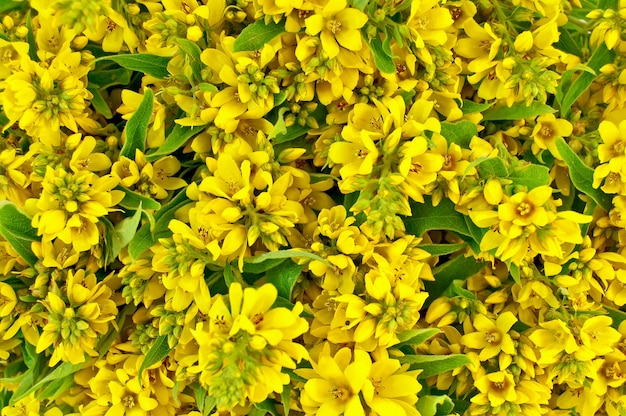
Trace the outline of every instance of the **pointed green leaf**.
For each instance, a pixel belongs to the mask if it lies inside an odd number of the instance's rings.
[[[143,98],[138,108],[127,122],[125,130],[126,136],[126,141],[120,153],[120,156],[124,156],[131,159],[135,159],[135,150],[137,149],[143,152],[145,149],[145,142],[147,134],[149,121],[151,117],[154,102],[153,99],[154,98],[152,90],[148,88],[145,89]]]
[[[446,198],[442,199],[437,207],[432,206],[431,197],[425,197],[425,203],[419,203],[412,201],[410,203],[412,213],[411,217],[405,217],[404,222],[407,233],[420,237],[427,231],[432,230],[449,230],[464,235],[469,236],[470,234],[465,221],[464,215],[455,210],[454,205],[451,201]]]
[[[370,49],[372,53],[376,67],[382,72],[387,73],[396,73],[396,67],[392,57],[385,49],[386,49],[383,41],[378,34],[373,37],[369,43]],[[390,36],[386,33],[385,38],[387,38]]]
[[[594,170],[587,166],[566,143],[562,138],[556,138],[556,146],[563,159],[567,165],[569,170],[569,175],[576,189],[588,196],[607,212],[612,208],[612,198],[601,190],[593,187],[593,176]]]
[[[448,416],[454,408],[454,403],[450,397],[446,395],[437,396],[429,395],[424,395],[419,397],[418,403],[415,405],[421,416]]]
[[[31,220],[13,203],[5,200],[0,202],[0,234],[13,248],[20,256],[32,266],[36,264],[38,260],[31,248],[31,243],[35,241],[40,241],[40,237],[37,235],[37,231],[31,225]]]
[[[526,186],[529,191],[537,187],[542,186],[549,185],[551,181],[548,167],[529,163],[525,165],[519,165],[514,168],[511,168],[508,177],[513,183],[515,185]]]
[[[285,261],[276,267],[269,270],[267,274],[267,281],[275,286],[278,292],[278,295],[286,299],[291,299],[293,289],[305,265],[299,265],[291,261]]]
[[[422,244],[417,247],[426,251],[433,256],[441,256],[449,254],[455,253],[464,248],[467,247],[467,243],[460,243],[456,244]]]
[[[471,361],[467,356],[460,354],[452,354],[450,355],[409,355],[398,357],[398,360],[402,363],[409,363],[411,370],[420,369],[423,371],[418,376],[419,379],[423,379],[446,372],[471,363]]]
[[[261,19],[243,29],[233,44],[233,51],[235,52],[259,50],[267,43],[273,40],[277,36],[285,32],[284,22],[276,23],[272,21],[268,23]]]
[[[489,103],[485,103],[479,104],[469,100],[463,99],[461,109],[464,114],[483,113],[482,112],[492,107],[496,102]]]
[[[171,154],[180,148],[190,139],[203,131],[207,127],[204,125],[191,127],[187,126],[183,126],[176,124],[171,133],[167,137],[164,144],[155,151],[146,155],[146,161],[153,162],[160,158]]]
[[[120,55],[103,56],[95,60],[96,63],[107,60],[112,61],[125,68],[143,73],[160,79],[164,79],[170,75],[167,70],[167,66],[171,58],[169,57],[164,57],[151,54],[122,54]]]
[[[561,104],[561,112],[563,117],[567,117],[570,111],[571,107],[576,101],[590,86],[597,76],[585,70],[564,92],[564,96],[557,99]],[[614,52],[608,49],[604,43],[601,43],[594,52],[586,65],[593,71],[598,72],[603,65],[613,62],[614,58]]]
[[[441,296],[446,289],[451,285],[454,280],[465,280],[472,276],[481,270],[486,263],[479,261],[472,257],[465,257],[460,255],[452,259],[433,269],[433,273],[435,277],[435,281],[426,281],[424,284],[429,296],[426,303],[430,303],[435,299]]]
[[[425,328],[423,329],[414,329],[402,332],[403,333],[398,334],[398,338],[400,341],[400,343],[394,346],[395,349],[404,345],[419,345],[438,334],[441,333],[441,330],[437,328]]]
[[[554,108],[536,101],[527,106],[524,102],[514,104],[510,107],[505,106],[505,105],[488,110],[483,113],[483,121],[510,120],[521,120],[527,118],[532,118],[541,115],[555,112]]]
[[[138,376],[137,376],[141,384],[141,378],[143,371],[155,364],[162,361],[174,349],[169,347],[168,340],[168,335],[164,335],[158,337],[154,342],[150,349],[146,354],[139,369]]]
[[[467,120],[463,120],[455,123],[445,122],[441,122],[441,135],[446,139],[448,143],[455,143],[463,148],[468,148],[472,138],[477,135],[477,128],[475,124]]]
[[[95,110],[108,119],[112,118],[113,116],[112,112],[108,104],[100,92],[101,91],[94,86],[90,85],[87,88],[92,95],[91,103]]]
[[[325,264],[328,264],[325,259],[313,253],[302,250],[296,249],[290,249],[286,250],[282,250],[264,253],[256,256],[244,259],[247,263],[261,263],[269,259],[283,259],[304,258],[313,260],[317,260]]]
[[[115,258],[120,253],[123,248],[127,246],[135,235],[141,219],[142,210],[140,201],[138,208],[133,216],[123,219],[120,223],[116,225],[112,238],[112,256]]]
[[[145,209],[156,210],[161,208],[161,204],[153,199],[139,194],[125,188],[120,185],[113,189],[124,191],[125,195],[121,202],[119,204],[121,207],[132,210],[137,210],[141,206]]]

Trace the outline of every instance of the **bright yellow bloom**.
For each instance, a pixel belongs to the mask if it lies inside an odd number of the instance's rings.
[[[111,321],[116,318],[117,308],[112,298],[112,290],[103,282],[98,282],[94,273],[87,274],[84,269],[68,272],[66,295],[65,299],[53,291],[49,291],[43,303],[48,312],[47,317],[47,322],[39,339],[36,350],[38,354],[44,351],[50,346],[54,347],[50,360],[49,365],[53,366],[61,360],[76,364],[85,362],[85,353],[91,356],[96,356],[100,353],[95,349],[98,336],[107,333]]]
[[[398,360],[388,358],[387,350],[376,357],[372,365],[370,373],[362,389],[363,396],[366,403],[377,415],[384,416],[418,416],[419,414],[415,408],[415,404],[417,400],[417,394],[422,388],[417,378],[420,371],[407,371],[408,365],[401,366]]]
[[[317,361],[311,361],[312,369],[300,369],[295,372],[308,380],[305,385],[301,397],[301,405],[306,415],[331,416],[343,414],[347,416],[359,416],[364,414],[364,409],[359,394],[364,387],[368,377],[371,373],[372,367],[372,362],[368,353],[359,349],[352,351],[348,348],[342,348],[333,356],[331,356],[330,344],[326,343],[323,348]]]
[[[471,399],[471,401],[475,403],[484,404],[485,398],[492,408],[500,406],[505,402],[515,402],[517,399],[517,393],[515,389],[515,382],[511,373],[502,371],[487,374],[476,380],[475,384],[481,394]]]
[[[298,303],[291,311],[283,307],[271,308],[277,297],[277,289],[272,284],[265,284],[258,289],[250,288],[243,289],[239,283],[232,283],[229,288],[228,302],[221,295],[217,295],[208,313],[209,323],[199,323],[192,333],[199,346],[198,365],[189,371],[199,372],[200,382],[207,387],[210,395],[215,398],[219,412],[230,409],[237,405],[263,402],[272,392],[281,393],[284,385],[289,382],[289,376],[281,371],[284,368],[294,369],[297,361],[309,357],[305,347],[292,340],[308,331],[308,323],[298,315],[302,312],[302,305]]]
[[[576,340],[568,327],[562,320],[557,319],[551,321],[539,323],[540,329],[536,329],[529,337],[534,344],[540,348],[541,357],[539,363],[543,365],[553,363],[558,361],[558,356],[564,351],[568,354],[574,353],[578,348]]]
[[[359,51],[362,47],[362,36],[360,30],[368,20],[367,15],[356,9],[348,7],[346,0],[333,0],[327,2],[325,6],[312,16],[305,19],[306,33],[313,36],[319,34],[322,44],[323,49],[331,59],[340,54],[341,48],[344,48],[350,51]]]
[[[538,116],[537,122],[531,134],[534,140],[533,145],[533,151],[535,154],[539,152],[539,149],[548,149],[557,159],[562,159],[562,158],[556,147],[556,139],[560,137],[566,137],[572,134],[573,128],[572,124],[566,120],[562,119],[557,119],[553,113]]]
[[[79,171],[73,174],[67,172],[61,168],[55,170],[48,167],[42,186],[43,190],[36,206],[39,211],[33,218],[32,223],[38,230],[38,235],[42,235],[46,242],[58,237],[67,244],[72,244],[77,251],[86,251],[99,243],[100,233],[96,225],[99,217],[106,216],[123,197],[123,192],[111,189],[118,183],[117,179],[109,175],[100,177],[89,171]]]
[[[476,331],[462,336],[460,342],[467,347],[480,350],[479,359],[483,361],[496,356],[501,352],[513,355],[516,353],[515,346],[509,332],[512,326],[517,322],[517,318],[510,312],[504,312],[498,316],[495,321],[482,314],[477,315],[473,321],[473,325]]]
[[[9,125],[16,123],[31,136],[53,145],[59,145],[61,127],[66,127],[76,133],[80,127],[91,130],[95,127],[96,123],[88,118],[87,107],[87,100],[92,98],[91,93],[85,88],[85,84],[82,79],[89,69],[81,65],[81,57],[80,53],[68,51],[60,54],[47,66],[28,60],[22,60],[21,71],[14,73],[0,84],[0,102],[6,115],[9,119]]]

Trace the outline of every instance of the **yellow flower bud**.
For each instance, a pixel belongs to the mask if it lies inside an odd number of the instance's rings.
[[[498,205],[501,201],[503,197],[502,184],[496,179],[490,179],[486,184],[484,188],[484,195],[485,199],[489,204],[494,205]]]
[[[2,24],[7,30],[11,30],[14,26],[14,20],[10,17],[12,16],[5,15],[3,19],[2,20]]]
[[[531,31],[524,31],[518,35],[514,42],[515,51],[519,53],[523,53],[529,51],[533,46],[533,37]]]
[[[193,42],[197,41],[201,39],[203,35],[203,31],[197,26],[191,26],[187,29],[187,33],[186,35],[187,39],[193,41]]]

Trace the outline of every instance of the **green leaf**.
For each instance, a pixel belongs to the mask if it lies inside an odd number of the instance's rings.
[[[75,384],[74,381],[73,376],[70,375],[60,379],[55,380],[51,382],[38,394],[37,393],[37,398],[41,400],[45,399],[49,400],[53,400],[62,394],[67,394],[68,389]]]
[[[17,9],[22,9],[29,4],[28,3],[27,1],[15,0],[1,0],[0,3],[0,13],[5,14],[10,11]]]
[[[72,375],[83,367],[86,363],[72,364],[68,362],[64,362],[57,367],[41,380],[23,389],[22,388],[22,383],[11,399],[12,404],[27,396],[32,392],[37,390],[44,386],[48,383],[57,380],[65,378]],[[24,381],[23,385],[27,385],[28,381]],[[37,374],[41,374],[38,371]]]
[[[269,413],[273,416],[281,416],[278,412],[274,401],[270,399],[267,399],[262,402],[258,403],[255,403],[254,406],[260,413],[258,414],[264,416],[268,413]]]
[[[112,61],[125,68],[143,73],[160,79],[164,79],[170,75],[167,69],[167,65],[172,57],[164,57],[151,54],[121,54],[119,55],[104,56],[94,60],[95,63],[107,60]]]
[[[454,403],[450,397],[446,395],[435,396],[431,395],[424,395],[419,397],[418,403],[415,405],[421,416],[448,416],[454,408]]]
[[[287,127],[284,118],[284,114],[290,109],[287,107],[283,107],[278,110],[278,116],[277,120],[274,124],[274,127],[268,135],[268,139],[273,139],[280,135],[285,135],[287,132]]]
[[[168,335],[164,335],[158,337],[154,342],[152,346],[146,355],[141,365],[137,376],[140,383],[142,382],[141,378],[143,371],[155,364],[162,361],[174,349],[169,347],[168,340]]]
[[[581,58],[583,57],[582,50],[582,45],[575,41],[570,32],[567,28],[567,24],[564,26],[559,26],[559,40],[554,46],[563,51]]]
[[[460,243],[456,244],[422,244],[417,247],[424,250],[433,256],[441,256],[458,252],[468,245],[465,243]]]
[[[521,285],[521,276],[519,266],[516,264],[511,262],[507,262],[507,265],[509,269],[511,277],[513,278],[514,282]]]
[[[153,199],[139,194],[118,185],[115,189],[123,191],[125,195],[119,205],[126,209],[137,210],[141,205],[145,209],[156,210],[161,208],[161,204]]]
[[[431,302],[442,295],[445,290],[451,285],[454,280],[465,280],[472,276],[481,270],[486,263],[479,261],[472,257],[465,257],[460,255],[436,267],[433,271],[435,277],[435,281],[424,281],[425,288],[429,295],[427,303]]]
[[[89,72],[88,75],[89,86],[98,87],[98,89],[107,88],[116,85],[121,85],[125,86],[129,84],[131,79],[131,71],[126,68],[113,68],[115,69],[98,70]]]
[[[469,148],[469,145],[472,138],[477,135],[477,128],[475,124],[467,120],[463,120],[455,123],[445,122],[441,123],[441,135],[450,143],[455,143],[463,148]]]
[[[485,103],[479,104],[469,100],[463,99],[461,107],[463,114],[481,113],[486,110],[493,106],[496,102],[489,103]]]
[[[27,38],[27,42],[29,46],[29,51],[28,49],[29,57],[36,62],[40,62],[37,53],[38,47],[36,41],[32,24],[31,13],[32,10],[29,10],[26,15],[26,28],[28,29]]]
[[[0,202],[0,234],[26,262],[32,266],[36,264],[38,260],[37,256],[33,252],[31,248],[31,243],[35,241],[40,241],[40,237],[37,235],[37,231],[31,225],[31,219],[26,216],[14,203],[5,200]]]
[[[291,386],[292,385],[288,384],[284,386],[283,385],[283,390],[281,393],[281,399],[283,406],[283,410],[284,416],[288,416],[290,411],[291,397]]]
[[[117,257],[123,248],[127,246],[135,235],[141,219],[142,210],[140,201],[138,208],[133,216],[124,219],[115,226],[115,231],[112,237],[112,253],[113,258]]]
[[[508,120],[521,120],[527,118],[532,118],[541,115],[555,112],[554,108],[536,101],[527,106],[524,102],[514,104],[510,107],[502,106],[483,112],[483,121]]]
[[[138,108],[127,122],[125,130],[126,134],[126,141],[120,153],[120,156],[124,156],[131,159],[135,159],[135,150],[138,149],[143,152],[145,149],[145,142],[147,134],[149,121],[151,116],[154,102],[152,89],[147,88],[145,90],[143,98]]]
[[[401,342],[393,347],[397,348],[404,345],[419,345],[423,343],[434,336],[442,332],[439,328],[426,328],[424,329],[415,329],[406,331],[398,334],[398,338]]]
[[[269,270],[267,274],[267,281],[275,286],[278,292],[278,295],[286,299],[291,299],[293,289],[304,268],[304,265],[299,265],[291,261],[285,261],[276,267]]]
[[[89,85],[87,89],[92,95],[91,103],[96,111],[108,119],[112,118],[113,116],[112,112],[108,104],[98,89],[93,86]]]
[[[612,200],[610,196],[604,193],[601,189],[597,189],[593,187],[593,176],[594,170],[587,166],[566,143],[563,138],[556,138],[556,146],[563,159],[567,165],[569,170],[569,175],[575,187],[581,192],[587,195],[601,207],[608,213],[612,207]]]
[[[514,185],[526,186],[529,191],[539,186],[549,185],[551,181],[548,168],[544,166],[529,163],[526,165],[521,164],[512,169],[508,175],[508,179],[512,181]]]
[[[625,320],[626,320],[626,312],[613,308],[607,306],[603,306],[604,308],[607,312],[608,316],[612,319],[612,323],[611,326],[616,329],[618,329],[621,323]]]
[[[372,53],[376,67],[382,72],[387,73],[396,73],[396,67],[392,56],[385,51],[385,47],[383,42],[378,34],[373,37],[369,43],[370,49]],[[389,38],[389,34],[385,34],[385,38]]]
[[[267,271],[279,266],[282,263],[287,261],[287,259],[268,259],[260,263],[249,263],[244,260],[243,273],[259,274],[267,272]]]
[[[471,363],[471,361],[467,356],[460,354],[452,354],[450,355],[409,355],[398,357],[398,360],[402,363],[409,363],[411,370],[419,369],[423,370],[418,376],[419,379],[423,379],[446,372]]]
[[[225,262],[223,275],[226,286],[230,286],[233,283],[237,282],[237,280],[234,274],[231,266],[230,263],[226,263]]]
[[[508,173],[507,168],[502,159],[498,157],[488,158],[477,165],[477,168],[481,178],[501,178],[506,177]]]
[[[419,203],[412,201],[410,203],[412,213],[411,217],[405,217],[404,222],[407,233],[420,237],[427,231],[432,230],[449,230],[463,235],[470,236],[464,217],[464,215],[455,210],[455,206],[451,201],[446,198],[442,199],[437,207],[434,207],[431,202],[431,198],[427,196],[424,203]]]
[[[202,66],[200,58],[202,51],[196,43],[186,39],[182,38],[177,38],[176,42],[184,55],[186,55],[185,62],[188,62],[191,67],[194,79],[198,80],[202,80],[201,70],[202,72]]]
[[[288,249],[286,250],[282,250],[264,253],[254,257],[246,258],[245,261],[253,264],[257,263],[261,263],[269,259],[283,259],[304,258],[312,260],[317,260],[325,264],[328,264],[326,260],[319,256],[313,253],[301,250],[295,249]]]
[[[364,11],[366,6],[367,6],[369,0],[349,0],[349,4],[353,7],[361,11]]]
[[[144,223],[129,244],[129,253],[132,259],[138,258],[143,252],[151,247],[157,242],[159,238],[166,238],[172,234],[168,227],[169,221],[175,217],[176,210],[189,203],[185,190],[182,190],[171,200],[154,214],[155,224],[152,230],[150,223]]]
[[[259,50],[267,43],[273,40],[277,36],[285,32],[284,22],[276,23],[271,20],[268,24],[262,18],[251,25],[245,27],[235,41],[233,45],[233,52],[250,51]]]
[[[204,130],[206,126],[197,126],[191,127],[187,126],[183,126],[176,124],[171,133],[167,137],[163,145],[161,146],[155,151],[146,155],[146,160],[149,162],[154,162],[160,158],[171,154],[180,148],[190,139]]]
[[[561,104],[560,108],[562,117],[567,117],[573,104],[590,86],[596,77],[596,75],[589,72],[590,71],[585,71],[574,81],[570,87],[566,89],[563,98],[557,97],[557,101]],[[593,71],[597,73],[604,64],[613,62],[614,58],[614,52],[608,49],[604,43],[601,43],[588,61],[587,66]]]

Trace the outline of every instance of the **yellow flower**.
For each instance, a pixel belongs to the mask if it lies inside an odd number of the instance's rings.
[[[46,242],[58,237],[67,244],[72,244],[77,251],[86,251],[99,243],[100,233],[96,225],[99,217],[106,216],[123,197],[123,192],[111,189],[118,183],[117,179],[109,175],[100,177],[89,171],[79,171],[73,174],[67,172],[61,168],[55,170],[48,167],[42,184],[43,190],[36,204],[38,211],[33,218],[32,223],[38,230],[38,235],[42,235]]]
[[[539,363],[543,365],[554,363],[558,361],[558,356],[564,351],[568,354],[572,354],[578,349],[578,345],[570,330],[562,320],[558,319],[546,322],[539,323],[540,328],[535,329],[529,338],[539,349],[541,356]]]
[[[27,396],[19,400],[13,405],[8,405],[3,407],[1,413],[2,416],[63,416],[64,412],[55,406],[44,412],[41,408],[41,402],[35,397],[35,393],[32,393]]]
[[[610,121],[602,121],[598,128],[603,143],[598,146],[598,155],[600,162],[605,163],[613,159],[626,156],[626,121],[622,121],[617,125]]]
[[[398,360],[388,358],[388,352],[384,351],[376,356],[369,375],[362,389],[364,399],[367,405],[377,414],[381,416],[418,416],[419,412],[414,408],[417,401],[417,393],[419,393],[422,387],[417,380],[417,376],[422,371],[406,371],[409,366],[401,366]]]
[[[86,88],[82,77],[87,73],[88,68],[81,65],[81,53],[68,51],[58,55],[48,66],[28,60],[22,60],[21,71],[15,72],[0,84],[0,102],[6,115],[9,119],[9,125],[16,123],[30,135],[41,141],[55,145],[59,144],[61,127],[66,127],[76,133],[80,126],[91,130],[96,123],[89,119],[87,111],[88,100],[92,98],[91,94]]]
[[[473,321],[473,325],[476,331],[462,336],[460,342],[467,347],[480,350],[479,358],[482,362],[496,356],[501,352],[511,355],[516,353],[515,346],[509,332],[512,326],[517,322],[517,318],[510,312],[504,312],[499,315],[495,321],[482,314],[478,314]]]
[[[349,137],[346,142],[336,142],[331,145],[328,155],[331,161],[337,164],[341,164],[340,175],[345,179],[353,177],[357,175],[369,175],[372,171],[374,165],[378,159],[379,153],[378,149],[367,131],[362,131],[359,137],[351,141]]]
[[[47,317],[47,322],[39,339],[36,350],[38,354],[44,351],[50,346],[54,347],[49,363],[50,367],[56,365],[60,360],[76,364],[85,362],[85,353],[91,356],[96,356],[100,353],[95,350],[97,339],[99,335],[107,333],[111,321],[116,318],[117,308],[112,298],[112,290],[102,282],[98,282],[94,273],[86,274],[85,270],[81,269],[76,271],[69,271],[66,290],[67,296],[65,300],[53,291],[49,291],[43,303],[48,312]]]
[[[97,22],[86,29],[83,33],[92,41],[101,43],[103,52],[121,52],[124,43],[132,53],[139,45],[139,39],[130,27],[124,16],[114,10],[109,8],[105,13],[98,17]]]
[[[299,316],[303,309],[302,305],[298,303],[291,311],[283,307],[271,308],[277,297],[277,290],[272,284],[266,284],[257,289],[251,288],[243,289],[239,283],[232,283],[229,288],[228,302],[219,294],[210,308],[208,325],[200,322],[192,333],[199,346],[198,365],[189,371],[200,372],[199,379],[203,385],[208,387],[209,394],[216,399],[218,411],[230,410],[236,405],[244,405],[248,402],[255,403],[263,402],[272,392],[281,393],[284,385],[289,382],[289,376],[281,371],[284,368],[295,369],[296,362],[309,356],[304,346],[292,340],[308,331],[308,322]]]
[[[547,203],[552,194],[552,189],[548,186],[540,186],[532,190],[528,193],[523,192],[519,192],[510,197],[509,201],[498,206],[498,215],[501,220],[510,222],[514,225],[521,226],[535,225],[541,228],[554,220],[554,214],[549,213],[543,206]]]
[[[471,399],[472,403],[484,404],[488,403],[492,407],[496,408],[506,402],[515,402],[518,397],[515,387],[515,382],[511,373],[500,371],[484,375],[475,381],[475,387],[482,393]]]
[[[535,154],[539,152],[539,149],[547,149],[558,159],[562,159],[561,155],[556,147],[556,138],[561,137],[566,137],[572,134],[573,128],[572,124],[566,120],[562,119],[557,119],[553,113],[538,116],[537,122],[531,134],[534,140],[533,143],[533,151]]]
[[[341,48],[344,48],[350,51],[359,51],[362,47],[362,38],[360,30],[368,21],[368,17],[362,12],[356,9],[348,7],[346,0],[335,0],[328,1],[324,7],[313,15],[305,19],[306,33],[313,36],[319,34],[322,44],[323,49],[331,59],[340,54]]]
[[[364,386],[372,368],[372,362],[368,353],[359,349],[352,351],[348,348],[342,348],[331,357],[330,344],[325,343],[317,361],[311,361],[312,369],[300,369],[295,372],[307,380],[300,401],[306,415],[329,416],[333,415],[358,416],[364,414],[364,409],[359,394]]]
[[[148,385],[141,386],[138,377],[127,373],[125,369],[119,368],[115,373],[115,378],[108,383],[107,386],[110,393],[110,406],[106,413],[106,416],[146,416],[150,415],[152,410],[156,409],[160,405],[155,398],[151,397],[150,386]]]

